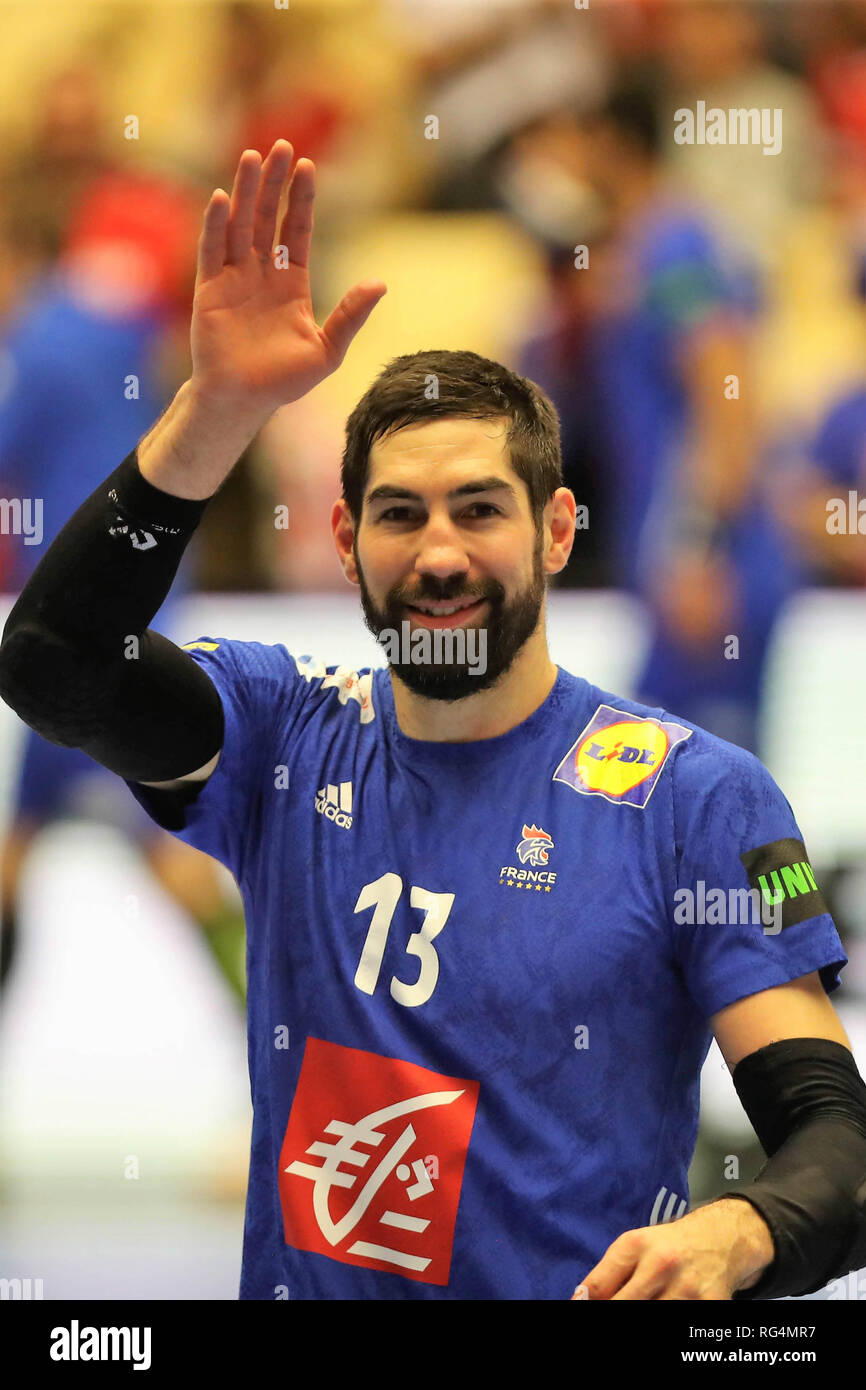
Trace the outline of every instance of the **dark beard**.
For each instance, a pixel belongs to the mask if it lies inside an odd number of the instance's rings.
[[[504,588],[497,580],[489,580],[469,588],[461,574],[441,581],[430,575],[421,576],[419,587],[410,590],[404,585],[395,586],[387,595],[383,609],[377,608],[372,599],[355,552],[363,615],[367,626],[377,640],[385,630],[401,633],[401,623],[411,618],[404,605],[421,601],[446,601],[462,596],[485,599],[490,603],[489,618],[477,632],[486,631],[486,670],[478,671],[468,662],[431,662],[427,664],[389,660],[389,667],[411,691],[426,698],[443,701],[457,701],[491,687],[509,670],[518,654],[537,626],[546,589],[546,581],[541,562],[541,538],[539,534],[533,558],[533,577],[528,587],[510,601],[506,601]]]

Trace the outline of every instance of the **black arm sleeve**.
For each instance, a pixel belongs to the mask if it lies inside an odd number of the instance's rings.
[[[188,654],[147,626],[168,593],[184,551],[208,501],[180,499],[153,486],[140,474],[135,449],[75,512],[45,554],[11,610],[0,645],[0,695],[27,724],[51,743],[79,748],[124,779],[155,781],[179,778],[206,764],[221,749],[224,732],[223,708],[213,682]]]
[[[754,1183],[719,1195],[747,1199],[765,1219],[773,1239],[776,1257],[751,1289],[735,1291],[733,1300],[771,1299],[815,1292],[830,1280],[866,1265],[866,1088],[851,1054],[842,1044],[826,1039],[799,1038],[777,1041],[747,1056],[734,1068],[733,1077],[738,1093],[768,1159]]]

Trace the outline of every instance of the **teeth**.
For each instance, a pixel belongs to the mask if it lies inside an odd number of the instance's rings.
[[[477,600],[470,600],[461,602],[446,608],[435,607],[422,604],[412,605],[421,611],[436,616],[446,616],[464,609],[474,604]]]

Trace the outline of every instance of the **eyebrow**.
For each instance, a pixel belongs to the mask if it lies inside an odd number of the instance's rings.
[[[464,484],[448,493],[448,498],[456,498],[477,493],[497,491],[506,492],[516,498],[516,491],[510,483],[498,476],[491,476]],[[404,488],[381,484],[369,493],[366,500],[369,505],[378,500],[397,499],[420,501],[424,500],[421,495]]]

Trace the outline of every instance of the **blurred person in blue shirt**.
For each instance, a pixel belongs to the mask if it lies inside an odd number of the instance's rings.
[[[63,525],[123,455],[133,448],[171,397],[173,335],[186,331],[192,287],[188,272],[197,229],[197,209],[186,190],[157,177],[112,172],[97,177],[71,216],[63,251],[56,266],[34,280],[11,311],[0,340],[0,491],[19,502],[20,513],[6,508],[10,521],[1,538],[3,587],[13,593],[22,587]],[[83,816],[107,821],[130,835],[168,892],[197,920],[235,993],[244,997],[243,922],[239,900],[227,899],[211,862],[155,828],[146,815],[117,794],[116,779],[80,750],[51,744],[27,728],[9,824],[0,856],[0,982],[7,979],[16,942],[18,889],[26,855],[38,831],[59,818]],[[171,624],[171,608],[189,583],[189,561],[152,624],[160,632]]]
[[[585,510],[569,564],[558,580],[558,587],[596,588],[614,582],[604,538],[607,524],[606,457],[590,341],[590,325],[580,292],[585,282],[575,271],[572,251],[550,246],[547,261],[547,307],[530,335],[521,343],[517,371],[542,385],[556,405],[560,420],[564,481]]]
[[[603,105],[573,128],[582,174],[604,207],[604,229],[588,239],[588,266],[572,271],[591,322],[587,349],[604,470],[605,543],[612,580],[643,598],[652,630],[648,655],[637,685],[638,698],[673,709],[718,734],[755,752],[763,663],[776,617],[795,580],[783,531],[765,497],[760,450],[750,410],[750,344],[761,302],[756,277],[731,251],[705,214],[692,206],[669,183],[661,162],[662,139],[655,98],[646,86],[624,82],[613,89]]]
[[[813,429],[799,425],[778,445],[778,482],[774,490],[776,510],[798,554],[803,572],[802,582],[811,586],[856,587],[866,585],[866,378],[862,371],[837,384]],[[866,144],[858,144],[845,135],[829,146],[828,160],[834,208],[843,240],[842,258],[846,265],[845,277],[853,300],[866,309]],[[857,94],[866,94],[866,83],[857,85],[851,95],[852,111]]]
[[[778,512],[788,530],[802,566],[802,584],[836,587],[858,587],[866,584],[866,381],[833,398],[810,437],[786,442],[779,472],[776,502]]]

